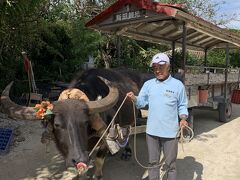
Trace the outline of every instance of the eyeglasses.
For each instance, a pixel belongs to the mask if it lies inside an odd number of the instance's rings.
[[[152,71],[155,72],[159,71],[160,72],[166,71],[168,66],[166,65],[168,64],[163,64],[165,65],[157,65],[152,67]]]

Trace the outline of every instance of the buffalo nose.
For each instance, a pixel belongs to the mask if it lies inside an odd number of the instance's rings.
[[[73,164],[75,165],[81,162],[86,164],[88,161],[88,153],[89,152],[85,151],[81,153],[77,153],[74,155],[73,153],[72,160]]]
[[[85,165],[88,161],[88,159],[86,158],[78,158],[76,159],[72,159],[73,164],[75,165],[81,162],[81,163],[85,163]]]

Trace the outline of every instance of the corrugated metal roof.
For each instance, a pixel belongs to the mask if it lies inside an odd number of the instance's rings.
[[[163,44],[171,44],[175,41],[176,46],[182,46],[183,32],[183,24],[186,24],[187,33],[186,37],[187,41],[187,49],[202,50],[216,48],[225,48],[227,43],[229,43],[230,48],[240,48],[240,36],[236,33],[230,32],[229,30],[221,28],[194,15],[184,10],[182,5],[176,4],[175,5],[163,4],[149,0],[120,0],[86,23],[86,26],[95,29],[109,33],[125,36],[140,40]]]

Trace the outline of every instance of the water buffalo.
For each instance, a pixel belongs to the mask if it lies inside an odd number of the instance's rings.
[[[51,129],[56,141],[56,145],[64,157],[68,166],[74,166],[79,169],[87,170],[89,159],[89,152],[92,147],[89,138],[93,133],[98,133],[106,128],[112,119],[113,116],[124,99],[127,92],[132,91],[137,94],[143,82],[140,74],[126,69],[90,69],[78,75],[70,84],[69,89],[80,89],[88,97],[89,101],[76,99],[62,99],[53,103],[53,115],[48,120],[47,126],[51,126]],[[1,101],[3,108],[11,117],[19,119],[35,119],[35,110],[30,107],[24,107],[16,104],[10,100],[9,95],[11,84],[6,87],[1,96]],[[119,124],[121,127],[133,125],[134,121],[132,102],[127,99],[116,117],[115,122]],[[102,166],[108,149],[106,143],[102,143],[96,155],[95,163],[96,167],[95,174],[98,179],[102,177]]]

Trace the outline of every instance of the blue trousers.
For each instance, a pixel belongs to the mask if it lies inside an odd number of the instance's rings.
[[[178,138],[163,138],[146,134],[146,138],[148,150],[149,164],[150,168],[151,166],[153,167],[159,165],[161,150],[163,150],[163,153],[165,161],[164,166],[162,167],[165,172],[166,170],[166,175],[168,180],[176,180],[177,178],[176,163],[178,148]],[[159,166],[157,167],[148,169],[149,176],[149,180],[159,180],[160,178],[160,170]]]

